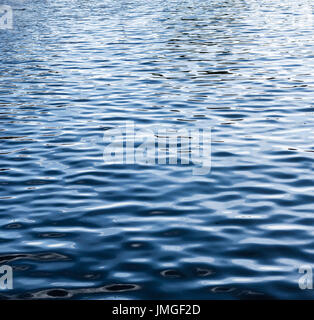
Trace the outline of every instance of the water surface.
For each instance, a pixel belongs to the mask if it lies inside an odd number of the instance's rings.
[[[1,2],[13,6],[14,21],[12,30],[0,30],[0,262],[14,267],[14,291],[0,291],[2,297],[96,299],[179,299],[313,298],[313,290],[299,290],[300,265],[314,265],[314,184],[313,180],[314,50],[313,24],[308,22],[314,6],[307,0],[286,1],[196,0],[153,1],[135,0],[54,0],[30,0]],[[176,129],[200,126],[212,129],[212,171],[204,176],[193,176],[191,166],[171,165],[106,164],[103,160],[104,132],[127,121],[133,121],[139,128],[164,125]]]

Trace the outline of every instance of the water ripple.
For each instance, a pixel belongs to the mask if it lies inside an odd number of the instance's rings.
[[[139,0],[129,1],[71,0],[14,2],[7,0],[14,10],[14,29],[0,31],[0,229],[0,263],[14,267],[14,291],[1,293],[0,299],[169,299],[177,298],[224,299],[313,298],[313,292],[298,288],[298,268],[303,264],[314,265],[313,239],[313,165],[314,149],[312,135],[314,121],[313,28],[305,22],[305,11],[295,12],[292,1],[215,1],[189,0],[168,2],[161,0],[150,2]],[[123,124],[126,119],[143,128],[165,126],[175,129],[202,127],[212,128],[212,171],[205,176],[192,176],[191,166],[106,164],[103,160],[104,133]],[[313,5],[305,0],[299,0],[300,8],[312,13]]]

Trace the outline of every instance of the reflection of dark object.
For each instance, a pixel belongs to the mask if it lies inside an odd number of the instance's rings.
[[[13,223],[8,225],[4,228],[11,229],[18,229],[22,227],[22,224],[17,223]]]
[[[14,254],[12,255],[6,255],[0,256],[0,263],[6,263],[6,262],[15,260],[20,259],[27,257],[27,255],[25,254]]]
[[[108,292],[122,292],[138,290],[141,288],[139,285],[131,284],[113,284],[94,288],[93,287],[73,289],[62,289],[58,288],[40,291],[33,293],[28,294],[29,296],[24,295],[19,298],[28,299],[26,298],[34,299],[38,299],[61,298],[71,298],[76,295],[93,294]]]
[[[207,74],[214,74],[212,75],[219,74],[232,74],[231,72],[223,70],[219,71],[203,71],[200,73]]]
[[[68,260],[70,259],[66,256],[62,254],[56,253],[51,253],[47,252],[49,253],[31,254],[16,254],[4,255],[0,256],[0,263],[5,263],[11,261],[19,260],[23,259],[30,260],[49,261],[61,261]]]
[[[30,299],[34,297],[33,294],[29,293],[24,293],[20,295],[17,297],[20,299]]]
[[[115,285],[110,285],[105,287],[106,290],[109,291],[113,291],[117,292],[128,291],[137,289],[137,286],[132,284],[113,284]]]
[[[64,297],[68,295],[68,292],[66,290],[60,289],[53,289],[55,290],[51,290],[47,292],[48,295],[54,297]]]
[[[40,234],[40,237],[47,238],[56,238],[63,237],[66,235],[63,233],[51,232],[49,233],[44,233]]]
[[[237,288],[223,287],[216,287],[212,289],[213,292],[218,293],[228,293],[232,292]]]
[[[203,277],[216,273],[214,271],[207,269],[197,268],[197,270],[196,271],[198,276]]]
[[[161,272],[161,275],[165,277],[172,278],[178,278],[182,277],[182,274],[175,270],[165,270]]]

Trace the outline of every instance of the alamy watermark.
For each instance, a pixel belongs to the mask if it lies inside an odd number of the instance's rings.
[[[12,29],[13,27],[13,11],[11,6],[7,5],[0,5],[0,30],[3,29]]]
[[[309,265],[303,265],[299,267],[299,273],[305,274],[301,276],[298,283],[299,284],[299,288],[303,290],[308,289],[313,289],[313,274],[312,267]]]
[[[0,265],[0,290],[14,289],[13,288],[13,270],[11,266],[6,265],[2,265],[1,267]]]
[[[194,164],[192,171],[193,175],[205,175],[209,173],[211,169],[211,128],[169,128],[165,127],[151,128],[136,128],[134,122],[128,120],[124,125],[105,131],[103,140],[106,144],[103,155],[103,159],[106,164],[118,164],[165,165],[187,165]]]

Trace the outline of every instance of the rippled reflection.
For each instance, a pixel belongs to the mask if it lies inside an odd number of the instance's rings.
[[[313,298],[313,292],[298,288],[298,266],[313,263],[313,201],[313,114],[313,5],[307,0],[285,1],[224,0],[144,1],[57,0],[53,1],[29,0],[19,1],[7,0],[14,10],[14,29],[0,31],[0,229],[0,263],[14,266],[14,291],[1,293],[1,298],[83,299],[224,298]],[[206,176],[192,176],[190,167],[168,165],[150,166],[116,164],[108,165],[103,162],[104,132],[123,124],[126,119],[140,127],[165,125],[175,129],[199,126],[212,128],[212,171]]]

